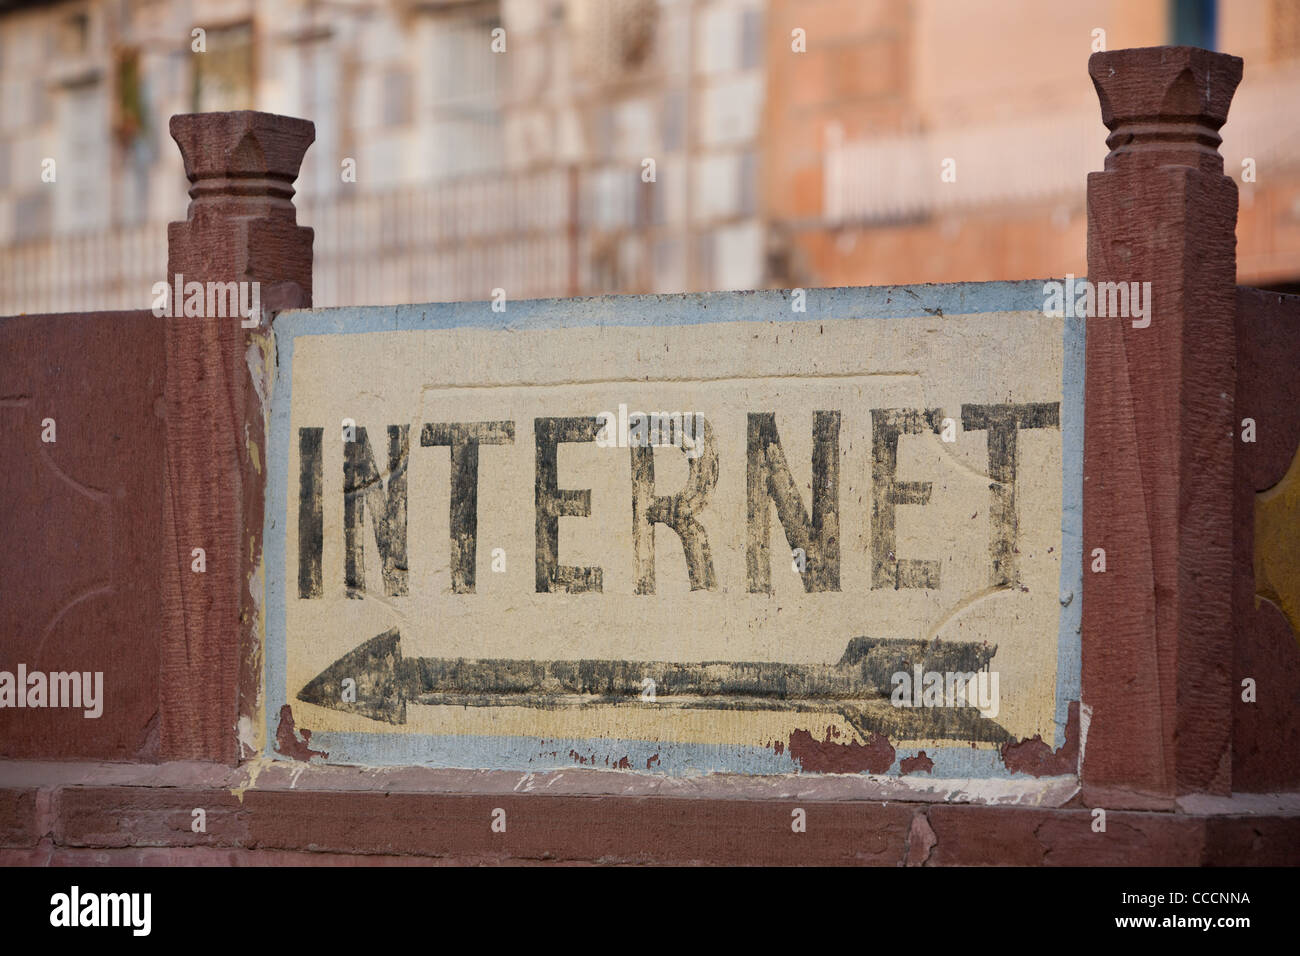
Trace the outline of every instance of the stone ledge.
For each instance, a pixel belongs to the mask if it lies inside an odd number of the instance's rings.
[[[245,772],[199,764],[144,766],[28,763],[0,765],[0,865],[522,863],[534,861],[631,864],[887,865],[1294,865],[1300,863],[1300,794],[1185,800],[1180,812],[1110,811],[1105,833],[1094,833],[1091,809],[791,797],[702,797],[489,791],[476,793],[422,792],[392,787],[346,788],[341,768],[302,768],[295,786],[289,764],[282,778],[264,785],[265,770],[249,788]],[[806,813],[806,833],[791,832],[792,811],[800,806]],[[206,833],[192,831],[193,809],[206,813]],[[505,810],[506,832],[492,832],[492,819],[496,810]],[[346,776],[360,782],[378,772],[355,770]],[[333,789],[308,786],[327,777],[337,777]]]
[[[257,758],[233,767],[203,762],[178,761],[155,764],[47,761],[0,761],[0,787],[108,786],[225,788],[231,791],[274,790],[468,794],[541,794],[569,796],[622,796],[754,800],[865,801],[1043,806],[1065,806],[1079,790],[1074,776],[949,779],[932,779],[927,772],[898,777],[849,774],[758,776],[735,774],[668,776],[589,768],[537,772],[325,765],[277,758]]]

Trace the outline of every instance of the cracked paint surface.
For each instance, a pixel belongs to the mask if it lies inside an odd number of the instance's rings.
[[[268,457],[268,715],[287,702],[331,761],[531,769],[578,764],[672,773],[936,773],[979,776],[1006,772],[991,745],[1056,733],[1062,546],[1063,326],[1033,310],[962,309],[962,303],[1020,288],[1017,284],[918,289],[904,312],[886,290],[838,290],[793,320],[780,293],[511,304],[511,316],[466,324],[440,306],[286,312],[276,320],[278,367]],[[888,670],[862,699],[844,699],[813,670],[835,667],[864,620],[881,640],[991,647],[1002,690],[997,715],[982,719],[948,706],[891,707]],[[597,445],[599,413],[623,408],[699,414],[707,422],[705,453]],[[365,642],[400,629],[403,657],[351,676]],[[614,325],[638,310],[661,310],[672,319]],[[347,444],[338,433],[346,418],[366,440]],[[815,692],[801,696],[786,685],[797,678]],[[683,683],[662,665],[694,669]]]

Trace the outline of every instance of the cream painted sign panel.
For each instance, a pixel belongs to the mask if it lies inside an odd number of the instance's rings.
[[[811,291],[801,313],[788,292],[511,303],[499,314],[487,303],[285,313],[278,318],[268,526],[267,719],[272,738],[287,716],[331,762],[520,769],[591,766],[665,773],[892,772],[923,750],[936,775],[998,775],[1000,745],[1037,734],[1058,744],[1067,703],[1078,698],[1078,461],[1081,451],[1081,333],[1041,311],[1041,283]]]

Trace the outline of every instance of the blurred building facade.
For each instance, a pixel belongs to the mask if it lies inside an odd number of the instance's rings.
[[[1101,167],[1105,136],[1085,66],[1091,50],[1183,42],[1241,54],[1247,69],[1223,134],[1227,169],[1240,187],[1239,282],[1300,292],[1300,0],[1085,0],[1081,2],[910,0],[76,0],[0,2],[0,313],[149,307],[151,285],[166,276],[166,221],[184,218],[187,184],[166,121],[173,113],[249,108],[310,118],[318,131],[297,185],[300,223],[316,228],[315,302],[323,306],[486,298],[499,287],[510,297],[1003,279],[1085,273],[1085,174]]]

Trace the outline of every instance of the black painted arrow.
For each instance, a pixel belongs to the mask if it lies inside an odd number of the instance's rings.
[[[640,702],[645,679],[653,680],[654,706],[756,710],[839,711],[859,732],[884,732],[893,739],[950,739],[1000,741],[1011,739],[1006,730],[971,706],[896,708],[890,702],[893,674],[904,671],[975,673],[987,667],[998,648],[973,642],[933,642],[853,637],[839,662],[833,665],[768,662],[719,662],[681,663],[614,660],[552,660],[435,658],[403,658],[399,630],[395,627],[371,639],[341,657],[300,690],[298,700],[392,724],[405,724],[407,702],[429,705],[564,707]],[[342,700],[343,680],[355,680],[356,701]]]

